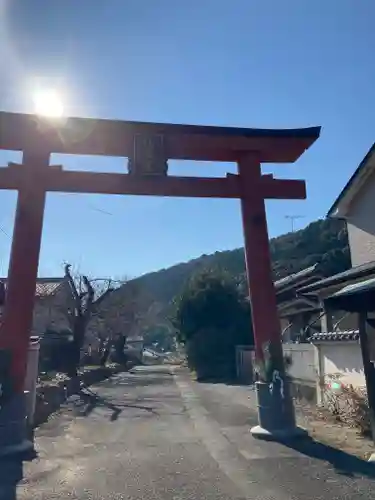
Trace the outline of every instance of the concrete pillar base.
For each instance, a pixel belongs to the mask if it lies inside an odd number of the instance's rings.
[[[255,383],[257,396],[259,425],[252,428],[251,432],[253,436],[260,439],[277,440],[282,440],[293,439],[307,435],[307,431],[296,426],[295,415],[293,401],[290,392],[290,383],[287,377],[281,383],[279,382],[272,384],[261,382]]]
[[[296,426],[291,428],[281,429],[277,429],[269,430],[262,427],[260,425],[253,427],[250,431],[253,436],[259,439],[280,441],[306,437],[308,434],[306,430],[302,428]]]
[[[2,458],[14,455],[21,455],[33,453],[35,451],[34,448],[33,442],[25,438],[23,441],[17,444],[10,445],[3,448],[0,448],[0,458]]]
[[[27,393],[15,395],[0,408],[0,457],[7,456],[15,454],[32,453],[34,449],[33,443],[29,438],[26,415],[26,405]]]

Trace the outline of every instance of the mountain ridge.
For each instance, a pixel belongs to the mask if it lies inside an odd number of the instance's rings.
[[[270,239],[270,249],[274,280],[280,279],[315,264],[319,263],[324,276],[329,276],[345,270],[351,266],[350,255],[346,226],[344,222],[336,219],[318,219],[303,229]],[[182,291],[183,287],[193,274],[207,268],[218,268],[226,270],[232,276],[241,282],[246,282],[244,248],[237,248],[232,250],[220,251],[208,255],[204,254],[189,261],[176,264],[167,268],[142,275],[134,280],[139,285],[147,288],[157,302],[167,305]]]

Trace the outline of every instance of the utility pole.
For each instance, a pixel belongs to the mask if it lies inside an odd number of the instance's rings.
[[[294,221],[298,219],[304,218],[304,216],[302,215],[286,215],[285,218],[290,220],[291,222],[291,231],[294,232],[295,228]]]

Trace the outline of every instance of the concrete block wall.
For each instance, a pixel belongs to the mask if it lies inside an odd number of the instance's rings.
[[[294,395],[299,398],[322,404],[323,400],[324,387],[330,382],[332,376],[338,377],[338,380],[345,385],[351,385],[356,388],[365,387],[365,382],[361,352],[359,342],[355,341],[335,341],[329,342],[325,341],[317,344],[286,344],[283,346],[284,354],[290,357],[292,362],[288,372],[292,380],[293,385]]]

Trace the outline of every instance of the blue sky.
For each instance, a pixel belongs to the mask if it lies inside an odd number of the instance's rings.
[[[92,0],[0,0],[0,110],[33,112],[32,95],[36,86],[57,89],[63,97],[67,114],[107,118],[232,126],[282,128],[319,125],[323,127],[321,139],[295,164],[268,166],[278,177],[307,179],[307,201],[274,201],[267,204],[270,237],[291,230],[286,215],[303,215],[296,223],[299,228],[323,216],[375,139],[375,67],[373,63],[375,3],[371,0],[286,0]],[[238,201],[50,194],[48,198],[39,273],[44,276],[61,274],[61,262],[68,261],[93,276],[133,276],[216,251],[242,246],[243,241]],[[14,192],[1,192],[0,275],[7,273],[16,197]],[[52,160],[64,164],[65,168],[121,172],[124,167],[122,159],[60,157]],[[174,163],[170,166],[173,174],[217,176],[235,170],[233,165]],[[18,156],[13,153],[1,152],[0,165]]]

